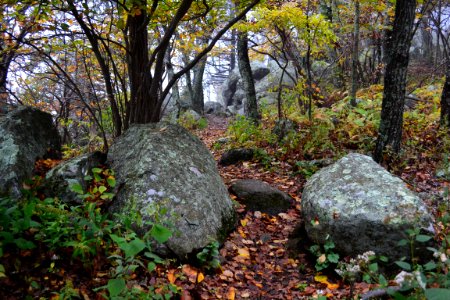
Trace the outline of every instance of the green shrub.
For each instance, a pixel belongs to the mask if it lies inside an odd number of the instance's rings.
[[[208,123],[207,119],[203,117],[197,118],[191,113],[188,111],[181,115],[177,121],[179,125],[180,125],[189,130],[203,129],[207,128],[208,124]]]

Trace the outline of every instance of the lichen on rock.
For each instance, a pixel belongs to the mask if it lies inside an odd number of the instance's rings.
[[[353,153],[344,157],[331,166],[324,168],[312,176],[305,186],[302,197],[302,209],[305,220],[305,226],[309,237],[315,242],[324,243],[327,236],[335,243],[337,251],[345,255],[353,256],[370,250],[382,255],[389,257],[391,261],[410,254],[409,249],[397,245],[398,241],[405,238],[405,230],[418,227],[430,233],[432,232],[432,218],[423,202],[413,191],[409,190],[402,180],[392,175],[376,163],[369,156]]]

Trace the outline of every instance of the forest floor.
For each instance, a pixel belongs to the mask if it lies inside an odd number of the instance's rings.
[[[230,166],[219,166],[219,171],[227,187],[234,181],[240,179],[258,179],[266,182],[282,191],[286,192],[296,200],[296,205],[286,213],[281,213],[275,216],[271,216],[258,212],[246,212],[243,207],[238,210],[240,220],[235,231],[230,234],[220,251],[222,261],[221,266],[222,274],[206,275],[204,280],[198,284],[184,287],[197,295],[202,299],[307,299],[326,296],[330,299],[348,299],[350,295],[350,286],[342,282],[337,275],[329,272],[325,275],[314,271],[315,258],[307,251],[306,246],[297,253],[291,251],[288,243],[289,237],[301,221],[301,192],[305,181],[302,176],[295,176],[290,166],[280,163],[278,167],[269,171],[257,162],[243,162]],[[215,150],[213,146],[218,139],[226,136],[227,119],[213,116],[208,116],[208,129],[195,131],[208,147],[217,161],[218,161],[224,150]],[[373,287],[365,283],[359,283],[354,286],[353,294],[363,294]]]
[[[145,279],[147,285],[162,286],[172,284],[177,286],[183,300],[196,299],[345,299],[359,299],[357,295],[362,295],[377,287],[363,282],[356,283],[351,287],[332,271],[320,273],[315,270],[316,257],[309,253],[307,239],[303,239],[298,226],[301,222],[301,192],[306,181],[305,177],[294,170],[291,164],[284,161],[273,161],[271,169],[257,162],[241,162],[234,165],[217,167],[227,187],[234,181],[240,179],[259,179],[287,193],[297,201],[288,212],[272,216],[263,213],[246,211],[243,206],[237,208],[239,220],[235,230],[230,234],[219,251],[221,267],[213,271],[207,271],[204,267],[186,263],[173,262],[157,267],[155,272],[141,274],[132,274],[137,284]],[[94,289],[106,285],[109,279],[107,274],[112,267],[106,257],[96,258],[92,263],[95,267],[88,273],[83,266],[74,265],[72,261],[58,261],[59,268],[53,268],[52,253],[23,250],[20,254],[22,260],[21,269],[14,277],[2,279],[0,289],[0,299],[25,299],[22,295],[32,295],[26,299],[104,299],[105,291],[93,292]],[[400,176],[417,192],[437,193],[442,192],[447,182],[435,178],[435,159],[425,156],[420,156],[407,162]],[[225,149],[216,147],[217,140],[227,135],[228,118],[208,116],[208,129],[193,131],[208,146],[217,162]],[[68,281],[75,296],[71,298],[61,297],[61,290],[68,285]],[[295,232],[303,243],[295,244],[289,243],[289,237]],[[436,203],[427,203],[435,215],[437,214]],[[3,262],[9,261],[14,265],[13,258],[5,255]],[[268,148],[267,152],[274,151]]]
[[[348,299],[363,295],[377,286],[360,282],[351,287],[331,270],[322,274],[316,271],[314,266],[316,258],[308,252],[309,245],[305,236],[302,244],[289,244],[289,236],[295,232],[295,236],[302,238],[299,224],[301,223],[301,193],[306,180],[303,176],[293,171],[292,166],[283,162],[277,162],[275,168],[268,169],[256,162],[243,162],[230,166],[219,166],[219,171],[227,187],[234,181],[240,179],[260,179],[287,193],[296,200],[296,205],[286,213],[282,213],[276,216],[271,216],[257,212],[247,212],[244,208],[238,209],[240,220],[237,228],[228,238],[220,252],[222,257],[222,274],[208,275],[195,289],[203,299],[293,299],[311,299],[325,296],[329,299]],[[399,174],[409,185],[417,193],[440,194],[449,183],[435,178],[435,160],[419,156]],[[227,119],[210,116],[208,120],[208,129],[195,132],[209,148],[217,162],[224,150],[217,150],[214,146],[218,139],[226,136]],[[437,203],[427,202],[434,215],[438,214]],[[296,251],[292,251],[294,246]]]

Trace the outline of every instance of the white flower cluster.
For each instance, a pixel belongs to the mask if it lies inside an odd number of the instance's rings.
[[[441,252],[437,251],[436,250],[433,254],[433,255],[435,258],[439,258],[442,263],[443,263],[447,262],[448,258],[446,254],[446,253]]]
[[[361,268],[367,265],[370,261],[370,259],[376,254],[372,251],[368,251],[364,253],[357,256],[356,259],[352,258],[348,263],[343,262],[339,262],[338,267],[339,268],[335,270],[337,274],[344,278],[356,278],[357,275],[361,272]]]
[[[397,274],[394,280],[399,286],[410,285],[415,281],[416,281],[419,286],[423,289],[427,288],[426,287],[426,282],[424,282],[424,278],[423,277],[419,271],[415,271],[411,273],[406,271],[402,271],[398,274]]]

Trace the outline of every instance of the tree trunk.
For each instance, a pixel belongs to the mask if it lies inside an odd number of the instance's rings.
[[[253,122],[258,123],[260,118],[258,111],[256,95],[252,71],[248,54],[248,40],[247,33],[243,32],[238,32],[237,43],[238,65],[244,88],[246,95],[246,100],[244,110],[246,117],[250,118]]]
[[[152,77],[149,69],[148,42],[147,21],[146,0],[140,0],[136,5],[140,8],[140,14],[136,14],[128,16],[128,39],[129,43],[128,60],[128,69],[130,85],[130,101],[129,105],[131,105],[129,121],[131,124],[136,123],[146,123],[145,112],[150,109],[149,94]]]
[[[387,62],[384,83],[384,91],[382,105],[380,128],[375,151],[373,156],[375,161],[380,162],[383,160],[383,151],[389,146],[394,153],[398,153],[401,145],[403,118],[403,111],[405,99],[406,78],[409,59],[409,53],[412,37],[412,33],[415,16],[416,0],[398,0],[396,3],[395,14],[395,18],[392,30],[388,32],[386,48],[386,58]]]
[[[450,62],[448,58],[446,62],[446,67],[445,80],[441,96],[440,106],[441,104],[440,124],[443,126],[447,126],[445,127],[450,128]]]
[[[360,5],[359,0],[355,0],[355,17],[354,22],[353,43],[352,66],[351,74],[352,82],[350,94],[350,102],[353,107],[357,106],[356,98],[356,94],[358,86],[358,71],[359,49],[359,45],[360,23],[359,21],[360,17]]]
[[[199,62],[194,69],[194,78],[192,88],[192,97],[191,101],[193,110],[200,114],[201,115],[203,115],[204,109],[204,105],[203,82],[203,77],[206,65],[207,60],[207,56],[204,56]]]
[[[430,28],[428,13],[430,12],[426,12],[422,18],[420,25],[420,30],[422,38],[422,47],[423,51],[422,56],[423,61],[427,63],[428,65],[432,65],[433,63],[433,37]]]

